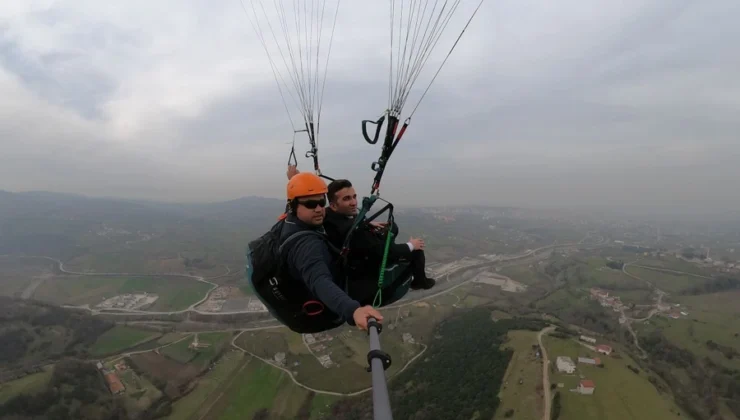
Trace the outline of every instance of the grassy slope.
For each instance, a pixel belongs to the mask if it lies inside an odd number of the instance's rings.
[[[245,355],[241,352],[235,351],[226,353],[217,363],[213,370],[199,380],[195,389],[190,393],[176,402],[173,406],[173,412],[168,418],[172,420],[187,419],[193,416],[199,417],[200,411],[205,411],[215,399],[219,396],[231,375],[238,371],[244,361]]]
[[[542,401],[541,392],[537,392],[536,388],[542,384],[542,370],[541,363],[535,358],[532,344],[537,344],[537,333],[530,331],[510,331],[508,335],[509,341],[500,347],[515,350],[503,380],[503,384],[500,392],[501,404],[496,412],[494,420],[505,419],[504,415],[510,408],[514,410],[513,418],[520,420],[537,420],[541,419]],[[523,383],[519,384],[521,378]]]
[[[161,334],[153,331],[145,330],[121,325],[117,325],[100,336],[90,349],[92,355],[103,355],[118,352],[133,347],[137,344],[161,335]]]
[[[660,394],[648,380],[646,372],[642,371],[637,375],[628,369],[627,365],[637,366],[627,355],[621,359],[600,355],[605,368],[579,364],[576,373],[571,375],[557,373],[551,374],[551,382],[564,384],[564,388],[555,388],[560,392],[562,409],[560,418],[572,420],[588,419],[611,420],[634,418],[656,420],[686,418],[677,414],[680,410],[675,405],[670,397]],[[572,340],[563,340],[547,336],[544,342],[553,365],[558,356],[570,356],[575,362],[579,356],[587,357],[596,356],[596,354]],[[594,380],[596,388],[593,395],[582,395],[569,391],[576,388],[581,378]]]
[[[728,359],[722,353],[710,350],[706,345],[707,340],[711,340],[721,345],[728,346],[740,349],[740,315],[737,310],[737,303],[740,299],[740,290],[695,296],[675,296],[674,300],[687,306],[689,315],[678,319],[670,319],[663,317],[653,318],[648,325],[638,325],[640,331],[646,333],[653,329],[661,329],[665,337],[678,346],[687,349],[699,357],[709,357],[712,361],[728,368],[740,370],[740,362],[738,358]]]
[[[37,391],[43,390],[51,378],[53,370],[53,366],[45,366],[43,372],[35,373],[16,380],[0,384],[0,404],[4,403],[15,396],[22,394],[32,394]]]

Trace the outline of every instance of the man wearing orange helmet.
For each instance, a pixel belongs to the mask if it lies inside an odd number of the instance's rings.
[[[331,311],[343,318],[345,322],[367,330],[367,319],[372,316],[380,322],[384,317],[371,306],[363,306],[357,301],[353,299],[338,285],[336,279],[342,278],[333,270],[335,259],[330,252],[328,241],[323,238],[326,234],[322,226],[325,214],[327,186],[321,178],[311,173],[301,173],[292,177],[287,185],[287,212],[284,216],[285,224],[280,236],[280,242],[283,243],[294,234],[303,231],[314,231],[320,235],[311,234],[303,235],[294,240],[286,242],[282,252],[286,257],[287,269],[285,274],[302,281],[314,296]]]
[[[358,213],[356,193],[350,181],[343,179],[333,181],[327,188],[330,208],[326,210],[324,227],[328,230],[328,236],[335,246],[340,247],[353,224],[353,219]],[[411,237],[408,242],[398,244],[394,243],[389,247],[388,262],[396,262],[400,260],[410,261],[414,278],[411,284],[411,289],[430,289],[436,284],[436,280],[427,276],[425,266],[425,244],[423,239]],[[352,248],[366,257],[372,256],[374,261],[380,261],[385,251],[385,241],[380,239],[369,231],[362,229],[359,235],[353,236]],[[286,174],[289,180],[303,174],[293,165],[289,165]],[[398,234],[398,226],[394,223],[390,230],[394,236]],[[386,223],[371,222],[370,224],[377,227],[382,226]]]

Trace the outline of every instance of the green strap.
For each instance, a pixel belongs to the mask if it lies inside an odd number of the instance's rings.
[[[380,270],[378,282],[378,290],[376,294],[375,298],[373,302],[373,307],[377,308],[381,306],[382,302],[382,292],[384,284],[384,277],[387,259],[389,252],[390,244],[394,241],[392,240],[393,234],[389,226],[385,247],[381,265]]]

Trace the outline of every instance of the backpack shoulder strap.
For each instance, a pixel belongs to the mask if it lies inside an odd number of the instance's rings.
[[[287,244],[294,239],[298,238],[298,237],[307,235],[311,234],[316,235],[323,237],[324,236],[316,232],[309,230],[303,230],[294,233],[290,235],[279,245],[278,252],[282,254],[284,248],[286,244]]]
[[[302,231],[296,232],[290,235],[279,245],[278,250],[279,255],[282,256],[284,248],[289,242],[301,236],[310,235],[317,235],[322,239],[329,249],[329,251],[334,253],[339,256],[341,250],[331,243],[326,235],[315,231],[309,230],[304,230]]]

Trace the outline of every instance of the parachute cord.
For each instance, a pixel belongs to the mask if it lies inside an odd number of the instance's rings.
[[[476,15],[484,0],[481,0],[473,13],[458,37],[432,79],[424,92],[409,116],[410,119],[412,117],[432,85],[438,75],[455,48],[461,38],[474,17]]]
[[[376,294],[375,298],[373,302],[373,307],[377,308],[382,305],[382,292],[384,284],[384,277],[388,254],[389,254],[390,245],[392,242],[393,234],[390,229],[391,229],[392,220],[388,227],[387,237],[379,275],[378,284],[378,290]]]
[[[332,48],[337,18],[338,17],[339,7],[340,2],[338,0],[336,12],[335,10],[334,22],[332,26],[332,31],[330,37],[326,62],[324,66],[324,77],[322,83],[321,91],[318,102],[318,113],[316,123],[317,126],[316,131],[317,138],[320,132],[320,122],[322,107],[327,75],[328,71],[328,63]],[[323,17],[323,10],[322,12],[322,19]],[[319,37],[319,44],[320,42],[320,35]]]

